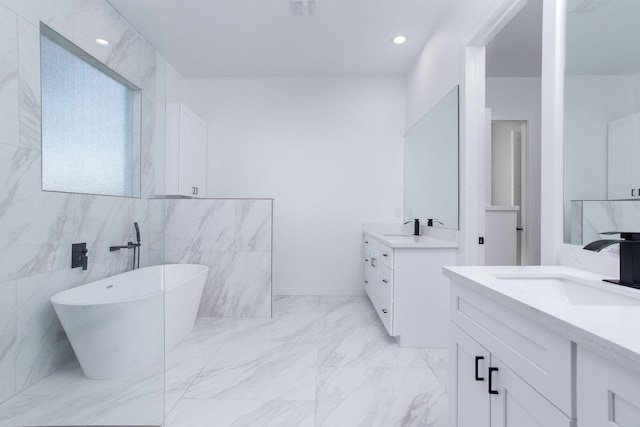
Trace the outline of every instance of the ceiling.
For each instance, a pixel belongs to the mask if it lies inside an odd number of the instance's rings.
[[[529,0],[523,8],[499,33],[486,47],[486,73],[488,77],[540,77],[541,73],[542,45],[542,0]]]
[[[570,0],[568,4],[566,51],[566,73],[573,75],[631,75],[640,74],[640,9],[640,0]],[[529,0],[527,4],[486,48],[486,69],[488,77],[539,77],[541,69],[542,47],[542,0]]]
[[[583,12],[568,12],[567,17],[567,74],[623,75],[640,74],[640,0],[607,0],[598,2],[595,10]]]
[[[291,0],[109,0],[134,25],[157,46],[163,45],[167,60],[186,78],[233,76],[300,75],[403,75],[414,61],[424,44],[443,16],[451,0],[320,0],[317,14],[313,16],[294,16],[291,12]],[[392,36],[403,33],[409,38],[406,44],[398,46],[391,43]]]

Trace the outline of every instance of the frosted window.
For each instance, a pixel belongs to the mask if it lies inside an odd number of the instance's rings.
[[[139,91],[116,79],[114,73],[59,36],[43,30],[41,37],[42,130],[42,190],[122,196],[139,197],[139,131],[133,127],[139,122],[135,109]]]

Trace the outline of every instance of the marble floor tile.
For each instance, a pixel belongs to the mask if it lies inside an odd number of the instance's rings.
[[[321,297],[320,304],[321,319],[320,323],[321,327],[348,326],[372,326],[379,325],[380,321],[371,302],[365,297]]]
[[[238,328],[231,333],[226,341],[262,341],[285,342],[308,342],[317,343],[319,338],[319,330],[318,325],[320,313],[276,313],[274,317],[270,319],[252,319],[254,327]]]
[[[448,373],[449,353],[448,348],[431,348],[427,350],[427,355],[426,357],[427,363],[439,381],[444,390],[448,392]]]
[[[320,296],[274,296],[274,313],[301,313],[320,312]]]
[[[318,376],[318,389],[315,426],[348,427],[364,426],[369,427],[410,426],[447,426],[447,395],[429,368],[320,368]]]
[[[441,426],[447,426],[447,349],[421,349],[401,348],[388,336],[365,298],[355,297],[285,297],[272,319],[220,318],[198,318],[191,334],[167,354],[163,364],[133,377],[102,381],[90,380],[84,376],[77,362],[72,362],[0,405],[0,426],[49,425],[150,425],[165,422],[165,427],[202,426],[334,427]]]
[[[228,342],[221,346],[185,394],[185,398],[209,398],[307,400],[315,400],[316,387],[317,343]]]
[[[257,426],[272,427],[314,427],[315,402],[311,401],[256,400],[226,399],[182,399],[166,420],[165,427],[211,427],[214,419],[216,427],[253,427]]]
[[[382,325],[377,325],[370,327],[357,326],[326,328],[321,333],[319,349],[319,365],[325,367],[337,367],[341,366],[360,367],[427,367],[427,349],[411,348],[404,348],[399,346],[394,338],[390,337]]]

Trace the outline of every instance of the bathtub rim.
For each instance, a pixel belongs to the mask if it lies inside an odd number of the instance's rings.
[[[105,306],[128,303],[162,295],[174,288],[179,286],[190,280],[203,274],[207,275],[209,270],[208,266],[201,264],[188,263],[190,264],[166,264],[143,267],[138,270],[151,269],[161,267],[174,266],[180,266],[201,267],[200,271],[187,277],[183,280],[174,282],[171,287],[167,288],[165,282],[166,274],[163,270],[162,277],[163,283],[162,288],[158,291],[137,297],[115,301],[103,302],[83,302],[73,303],[65,301],[60,301],[66,294],[83,287],[90,286],[101,281],[130,273],[135,270],[131,270],[101,279],[97,280],[78,286],[61,291],[55,294],[50,298],[50,302],[55,305],[65,307],[86,307]]]

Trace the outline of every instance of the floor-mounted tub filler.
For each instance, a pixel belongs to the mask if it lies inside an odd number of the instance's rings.
[[[61,292],[51,298],[52,303],[71,344],[85,375],[94,379],[111,379],[138,373],[161,361],[165,353],[170,350],[192,330],[202,295],[209,267],[192,264],[172,264],[137,269]]]

